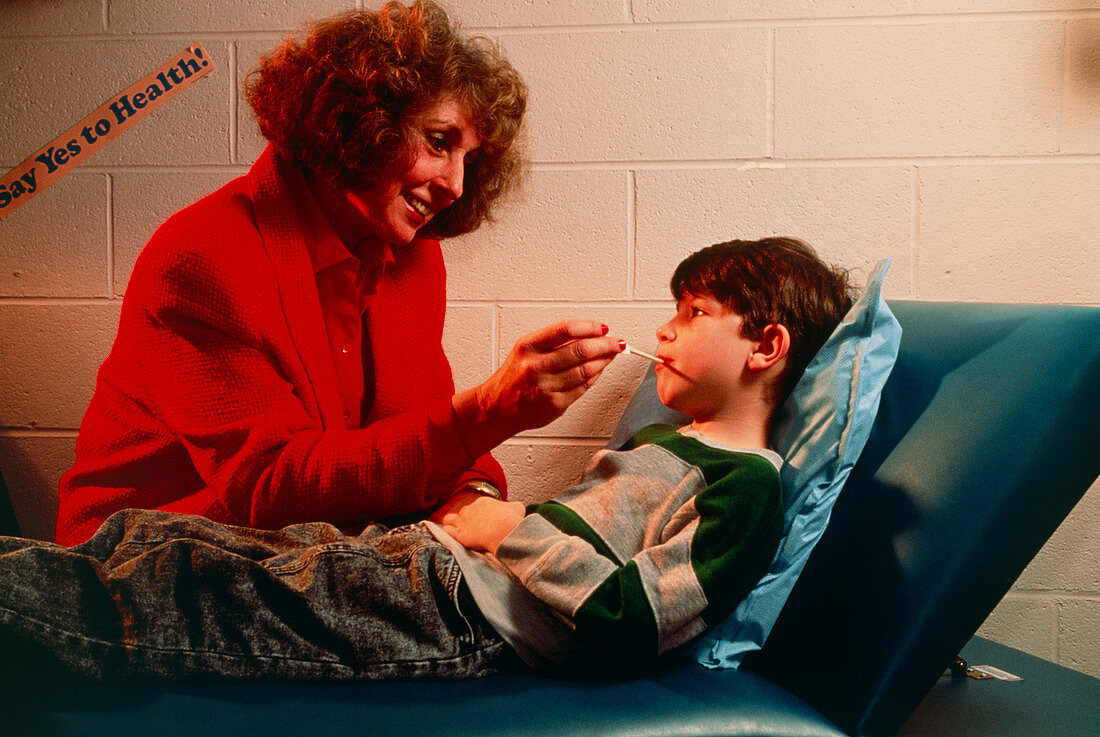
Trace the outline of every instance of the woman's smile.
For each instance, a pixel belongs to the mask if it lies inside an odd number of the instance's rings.
[[[407,192],[402,195],[410,207],[427,220],[434,214],[432,209],[428,203],[417,197],[411,193]]]
[[[382,176],[373,186],[359,190],[350,190],[348,194],[366,219],[366,226],[375,236],[395,246],[407,245],[434,216],[460,198],[463,192],[466,166],[477,154],[481,141],[465,106],[449,98],[425,111],[413,124],[419,135],[410,156],[412,163],[405,168]]]

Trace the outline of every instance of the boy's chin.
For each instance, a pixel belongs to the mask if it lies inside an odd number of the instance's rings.
[[[676,396],[667,397],[663,396],[658,391],[658,398],[662,405],[669,409],[682,414],[690,414],[683,407],[682,403],[678,401]]]
[[[691,401],[692,397],[685,397],[681,395],[663,396],[658,392],[658,398],[665,407],[673,411],[691,418],[696,418],[707,415],[710,409],[706,402]]]

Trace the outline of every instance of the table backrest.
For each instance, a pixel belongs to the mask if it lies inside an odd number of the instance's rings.
[[[828,528],[816,547],[762,651],[749,656],[744,666],[768,677],[807,701],[851,735],[893,735],[1100,473],[1100,309],[1087,307],[906,302],[889,302],[904,330],[898,360],[887,384],[871,437],[837,502]]]

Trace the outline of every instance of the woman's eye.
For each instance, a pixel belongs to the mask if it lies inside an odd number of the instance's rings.
[[[447,139],[445,135],[436,133],[438,134],[429,134],[427,138],[430,146],[438,152],[442,152],[448,149]]]

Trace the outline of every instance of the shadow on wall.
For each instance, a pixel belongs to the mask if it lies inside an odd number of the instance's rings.
[[[1100,92],[1100,32],[1089,35],[1079,44],[1071,48],[1067,64],[1071,78],[1080,81],[1085,89],[1095,92]]]
[[[57,507],[57,490],[60,477],[72,463],[76,438],[41,438],[0,437],[0,468],[19,526],[20,536],[52,541],[54,536]]]

